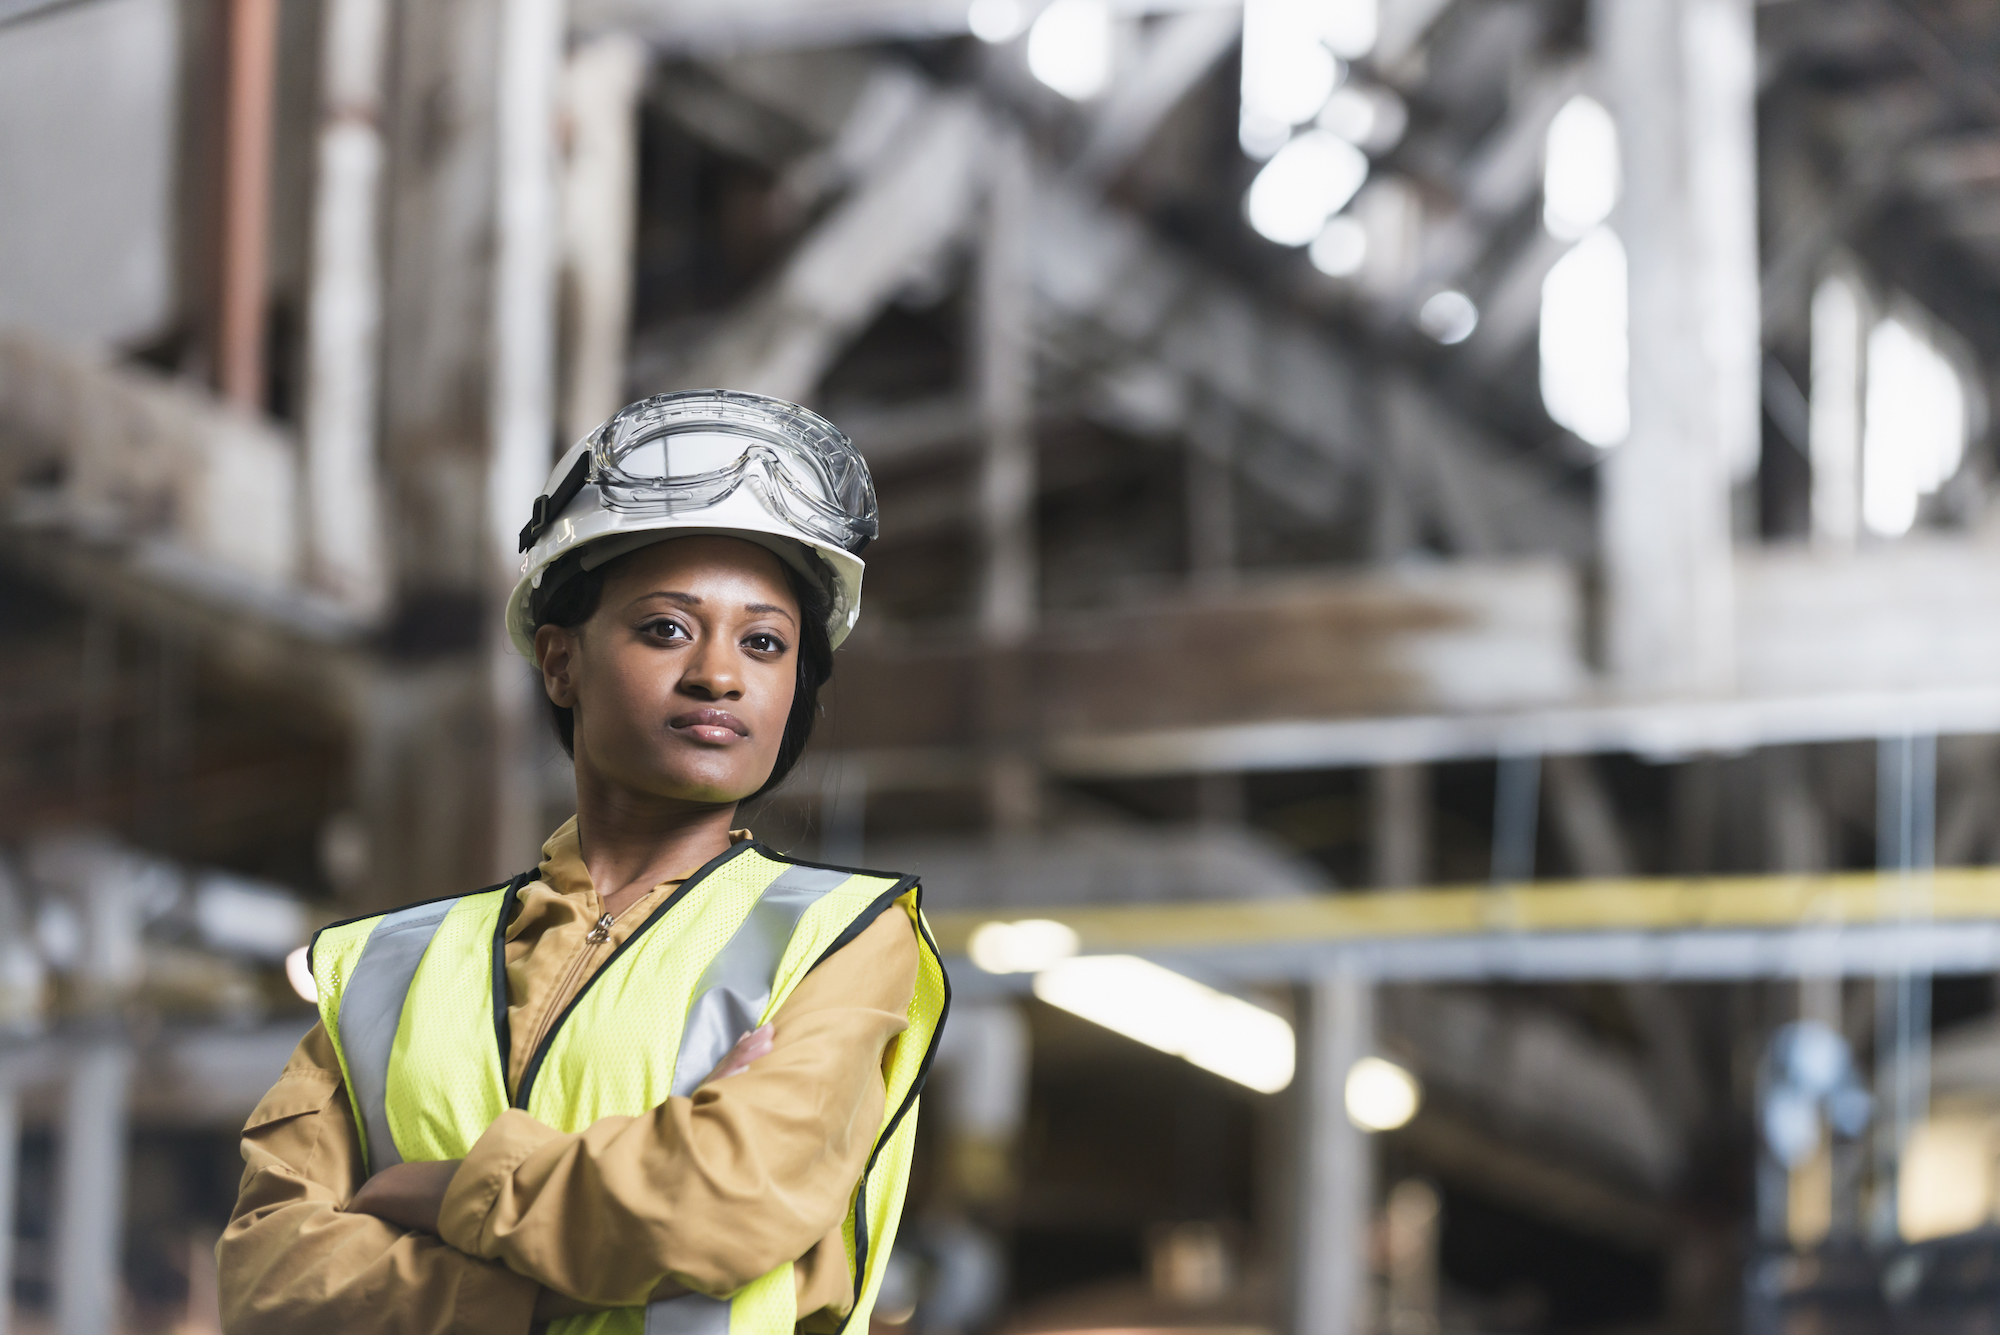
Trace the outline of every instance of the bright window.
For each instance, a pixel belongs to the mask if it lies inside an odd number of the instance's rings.
[[[1914,311],[1878,320],[1871,329],[1866,344],[1866,380],[1862,456],[1861,512],[1868,530],[1883,536],[1901,536],[1914,524],[1921,498],[1935,492],[1959,469],[1970,424],[1966,389],[1959,372],[1928,331],[1929,322]]]

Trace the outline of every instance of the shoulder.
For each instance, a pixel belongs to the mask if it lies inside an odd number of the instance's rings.
[[[738,848],[747,848],[761,865],[778,869],[770,888],[791,890],[815,897],[830,896],[878,910],[896,899],[920,890],[919,877],[903,873],[809,861],[781,853],[761,843],[752,843]]]
[[[916,984],[920,961],[918,940],[912,918],[899,904],[891,903],[825,956],[801,984],[800,991],[833,1004],[855,1005],[901,1013],[908,1005]]]
[[[533,881],[533,873],[525,873],[518,877],[476,890],[426,899],[333,922],[315,932],[309,944],[308,964],[315,967],[323,951],[366,942],[373,933],[384,927],[394,928],[438,921],[459,904],[490,897],[496,904],[513,898],[523,886]]]

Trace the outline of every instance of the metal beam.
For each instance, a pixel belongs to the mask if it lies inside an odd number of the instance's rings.
[[[59,1335],[108,1335],[117,1327],[128,1133],[127,1115],[133,1052],[121,1038],[100,1036],[77,1055],[71,1070],[59,1160],[55,1253],[56,1329]]]
[[[1648,704],[1582,705],[1475,714],[1432,714],[1336,719],[1302,719],[1058,738],[1047,743],[1050,766],[1061,776],[1083,779],[1255,770],[1293,770],[1488,758],[1502,754],[1627,752],[1668,759],[1707,752],[1735,752],[1776,744],[1836,741],[1912,732],[1963,734],[2000,732],[2000,686],[1951,689],[1841,692]]]
[[[1625,191],[1613,219],[1629,260],[1631,433],[1599,468],[1600,543],[1606,591],[1606,659],[1628,688],[1664,695],[1715,694],[1732,690],[1736,677],[1731,481],[1754,470],[1761,412],[1757,312],[1754,33],[1748,0],[1600,0],[1591,8],[1593,34],[1618,126]]]
[[[1075,930],[1085,954],[1137,954],[1205,976],[1309,980],[1348,970],[1380,980],[1724,979],[1856,975],[1898,970],[1961,973],[2000,969],[2000,869],[1939,870],[1914,882],[1926,909],[1914,922],[1904,916],[1905,881],[1863,872],[1830,876],[1720,877],[1533,884],[1505,889],[1451,889],[1245,901],[1080,908],[1036,907],[1032,914],[1062,921]],[[971,932],[995,913],[940,913],[930,921],[943,952],[961,956]],[[993,991],[1027,983],[1025,975],[989,976],[967,968],[964,981],[975,990]]]
[[[844,347],[904,286],[926,271],[944,250],[960,241],[971,221],[978,192],[977,160],[991,141],[984,118],[969,100],[940,94],[914,122],[899,151],[883,155],[875,170],[800,244],[773,284],[708,341],[706,351],[676,379],[683,384],[722,384],[796,400],[811,399],[823,373]]]
[[[1550,790],[1549,810],[1575,871],[1593,878],[1622,878],[1632,874],[1632,859],[1618,825],[1616,811],[1589,756],[1548,755],[1542,767]]]
[[[1231,7],[1189,11],[1162,21],[1148,40],[1137,67],[1113,87],[1093,119],[1087,139],[1072,169],[1080,178],[1100,182],[1114,178],[1136,156],[1181,99],[1233,45],[1240,30],[1240,15]]]
[[[1032,251],[1040,355],[1101,383],[1109,369],[1136,367],[1184,404],[1212,396],[1240,414],[1244,446],[1237,461],[1245,476],[1321,523],[1338,507],[1338,471],[1372,469],[1371,369],[1358,363],[1309,321],[1276,313],[1259,298],[1152,238],[1142,224],[1103,204],[1077,182],[1046,173],[1036,182]],[[675,368],[651,379],[744,384],[740,369],[794,386],[817,374],[895,289],[881,271],[889,237],[902,247],[903,273],[920,272],[937,251],[920,210],[889,204],[836,234],[834,219],[902,171],[932,191],[919,197],[925,209],[958,199],[958,171],[908,167],[909,139],[955,108],[947,94],[919,92],[920,113],[896,113],[898,149],[848,161],[831,114],[806,131],[834,135],[833,146],[802,161],[793,179],[808,195],[856,177],[849,200],[801,246],[778,284],[732,320],[695,369]],[[1589,549],[1589,517],[1540,465],[1512,455],[1436,403],[1422,414],[1426,428],[1501,536],[1503,550],[1543,551],[1552,532],[1565,552]],[[738,62],[717,71],[743,97],[771,109],[768,62]],[[863,88],[846,113],[848,121],[869,120],[869,84],[902,90],[921,79],[893,66],[852,78]],[[1303,487],[1291,443],[1334,463],[1333,480]],[[973,109],[984,143],[995,133],[984,110]],[[789,287],[808,291],[810,301],[787,303],[781,292]],[[852,310],[830,320],[807,309],[815,305]],[[795,120],[805,114],[796,102],[780,113]]]
[[[18,1172],[21,1154],[21,1130],[20,1097],[17,1082],[17,1062],[11,1053],[0,1057],[0,1219],[8,1222],[0,1229],[0,1293],[12,1295],[14,1271],[14,1221],[16,1217]],[[0,1335],[8,1335],[14,1304],[10,1301],[0,1302]]]
[[[1368,1261],[1374,1191],[1374,1148],[1370,1138],[1346,1114],[1344,1083],[1353,1063],[1373,1053],[1376,1041],[1375,988],[1370,980],[1350,972],[1313,981],[1303,992],[1307,1000],[1302,1064],[1299,1169],[1303,1182],[1297,1197],[1296,1256],[1292,1265],[1291,1326],[1296,1335],[1362,1335],[1372,1327]]]
[[[383,299],[382,189],[387,152],[381,125],[389,7],[385,0],[329,0],[322,12],[321,102],[317,129],[301,450],[307,579],[368,619],[379,615],[389,597],[389,573],[383,544],[382,501],[377,456]]]
[[[1102,362],[1108,345],[1127,361],[1141,357],[1192,401],[1210,393],[1238,410],[1245,426],[1240,462],[1247,478],[1259,480],[1258,426],[1306,447],[1335,467],[1318,471],[1366,476],[1376,468],[1376,426],[1370,402],[1380,375],[1307,321],[1277,313],[1264,302],[1151,237],[1144,227],[1069,185],[1048,181],[1038,193],[1036,264],[1050,355],[1062,360]],[[1561,494],[1546,469],[1500,448],[1433,398],[1411,391],[1423,404],[1417,415],[1437,452],[1479,495],[1472,509],[1505,519],[1487,524],[1499,550],[1546,551],[1552,533],[1566,551],[1588,550],[1588,520],[1582,505]],[[1294,494],[1302,490],[1296,462],[1288,458],[1277,474]]]
[[[708,0],[572,0],[572,24],[583,31],[627,30],[641,36],[664,50],[695,55],[714,55],[748,51],[801,49],[959,36],[969,32],[966,0],[733,0],[727,5]],[[1217,8],[1240,8],[1240,0],[1113,0],[1113,11],[1131,17]]]
[[[568,278],[566,315],[572,343],[558,418],[559,441],[577,441],[625,404],[639,164],[638,106],[651,56],[635,39],[615,34],[589,40],[570,51],[563,75],[563,97],[571,126],[561,189],[563,266]]]
[[[1433,227],[1424,239],[1423,258],[1401,296],[1406,303],[1420,301],[1437,288],[1460,282],[1486,252],[1502,222],[1514,215],[1539,188],[1548,127],[1563,105],[1586,86],[1587,66],[1581,61],[1571,61],[1549,65],[1533,77],[1520,97],[1518,109],[1472,152],[1458,175],[1459,207]]]
[[[293,444],[269,422],[227,410],[219,401],[134,367],[115,365],[21,331],[0,334],[0,424],[6,428],[5,473],[10,481],[53,462],[62,465],[60,486],[19,490],[9,516],[15,526],[71,534],[128,552],[156,545],[190,568],[210,570],[223,601],[265,600],[274,605],[316,602],[297,588],[297,468]],[[353,622],[352,615],[336,606],[330,619]]]
[[[1421,884],[1429,878],[1429,854],[1432,846],[1431,779],[1429,769],[1421,765],[1399,764],[1376,767],[1369,773],[1369,848],[1371,884],[1380,888]]]
[[[501,606],[518,575],[517,525],[532,505],[549,467],[558,419],[556,375],[558,270],[561,238],[561,191],[557,132],[564,53],[564,0],[502,0],[498,36],[498,95],[493,113],[495,169],[493,214],[490,371],[488,379],[485,541],[488,549],[489,605]],[[496,618],[486,626],[486,662],[490,702],[492,804],[487,875],[504,879],[537,860],[542,819],[538,777],[553,750],[540,708],[541,685]]]
[[[1531,754],[1633,753],[1656,758],[1912,733],[1962,735],[2000,733],[2000,691],[1986,666],[2000,650],[2000,582],[1974,546],[1910,539],[1896,549],[1825,561],[1804,550],[1737,554],[1739,691],[1704,699],[1615,693],[1594,677],[1579,655],[1583,629],[1572,575],[1557,566],[1486,561],[1395,568],[1328,579],[1238,582],[1226,596],[1119,610],[1116,664],[1103,657],[1104,613],[1081,622],[1055,615],[1031,647],[1043,696],[1045,759],[1056,775],[1082,780],[1232,772],[1323,769]],[[877,745],[861,755],[880,791],[943,777],[970,740],[957,700],[972,669],[968,651],[911,648],[864,650],[866,669],[843,676],[832,707]],[[1183,688],[1206,671],[1249,683],[1264,718],[1245,718]],[[1314,637],[1311,673],[1297,668],[1302,633]],[[1195,642],[1178,628],[1191,614],[1207,629]],[[1198,642],[1202,670],[1189,677],[1188,643]],[[1290,637],[1282,647],[1268,638],[1275,623]],[[1147,690],[1128,689],[1136,671],[1146,672]]]

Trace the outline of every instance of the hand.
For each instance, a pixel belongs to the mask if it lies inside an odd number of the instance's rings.
[[[746,1032],[717,1066],[701,1083],[706,1084],[724,1079],[746,1070],[756,1060],[771,1053],[774,1043],[774,1026],[767,1023],[759,1028]]]
[[[436,1233],[444,1197],[461,1160],[444,1160],[428,1162],[408,1162],[391,1166],[369,1178],[344,1208],[349,1212],[369,1214],[410,1230]]]

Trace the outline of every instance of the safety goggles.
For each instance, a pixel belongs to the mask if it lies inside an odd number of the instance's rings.
[[[630,406],[603,426],[554,492],[537,499],[534,517],[521,534],[521,549],[526,552],[586,484],[597,485],[605,508],[635,514],[693,515],[717,507],[745,490],[773,516],[805,538],[858,554],[878,533],[877,500],[864,459],[844,434],[817,414],[791,404],[751,394],[717,390],[657,396]]]

